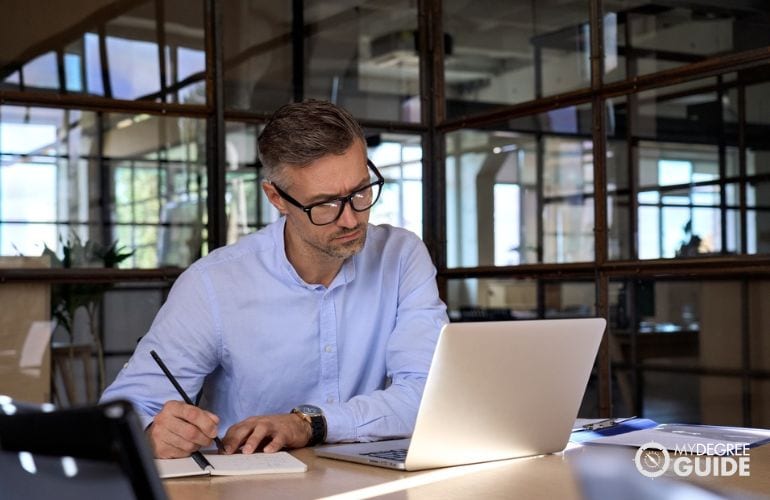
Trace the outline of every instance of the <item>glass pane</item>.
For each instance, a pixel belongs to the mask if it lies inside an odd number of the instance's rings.
[[[68,154],[70,150],[79,151],[77,144],[69,144],[63,137],[63,131],[70,129],[73,122],[84,123],[88,118],[78,112],[41,108],[2,106],[0,110],[0,255],[41,256],[45,247],[57,249],[59,213],[66,205],[57,203],[60,186],[63,181],[60,174],[68,165]]]
[[[640,260],[734,253],[762,253],[763,222],[762,218],[767,211],[758,200],[765,199],[769,193],[762,191],[766,179],[756,169],[767,170],[763,155],[766,125],[761,120],[765,91],[765,84],[756,84],[752,102],[746,102],[746,113],[752,115],[757,123],[739,127],[739,91],[735,87],[734,73],[655,90],[608,101],[607,168],[609,257],[613,259],[634,258],[633,252],[624,240],[632,236],[637,238],[637,255]],[[637,210],[630,211],[626,233],[616,224],[615,211],[622,213],[625,193],[633,197],[628,200]],[[746,183],[740,177],[743,170],[738,143],[739,129],[745,130],[744,138],[747,145],[745,160]],[[744,198],[748,209],[744,216],[739,209]],[[629,151],[626,146],[629,137],[637,145]]]
[[[608,140],[606,144],[607,200],[608,258],[613,259],[628,259],[632,257],[631,240],[631,230],[630,195],[627,143],[615,140]]]
[[[206,178],[203,160],[198,153],[205,150],[205,121],[186,118],[127,115],[6,106],[0,108],[0,250],[2,255],[41,255],[47,246],[61,261],[65,245],[86,252],[74,256],[65,266],[98,266],[111,264],[123,267],[157,267],[161,265],[187,265],[205,252],[206,197],[205,192]],[[133,253],[117,263],[98,256],[100,251],[108,251],[114,241],[114,248]]]
[[[448,281],[447,307],[449,316],[452,321],[472,321],[503,320],[517,318],[537,318],[538,305],[537,298],[537,280],[491,279],[460,279]]]
[[[740,378],[736,377],[701,376],[699,381],[700,401],[700,417],[698,421],[706,425],[722,425],[743,426],[743,397],[744,393]]]
[[[228,235],[228,243],[233,243],[238,239],[277,218],[278,214],[262,195],[261,180],[258,173],[257,144],[258,127],[256,125],[231,122],[226,127],[226,160],[227,166],[226,181],[226,207]]]
[[[11,14],[0,18],[0,31],[5,35],[0,50],[0,86],[17,90],[42,90],[92,94],[123,99],[157,99],[185,103],[205,103],[203,3],[175,0],[132,2],[133,8],[106,9],[97,2],[82,2],[75,4],[45,5],[46,15],[40,15],[38,3],[12,0]],[[160,39],[165,42],[162,51],[158,46]],[[158,15],[162,15],[159,32]]]
[[[749,362],[752,369],[767,371],[770,367],[770,311],[767,306],[767,299],[770,295],[770,281],[766,280],[751,281],[748,286],[749,346]],[[752,396],[751,405],[752,410],[751,421],[752,426],[766,428],[770,427],[770,400],[767,396],[770,385],[770,380],[752,379],[751,384],[751,392]]]
[[[693,2],[675,0],[653,5],[643,0],[603,0],[605,43],[605,81],[620,80],[698,62],[710,57],[757,48],[770,44],[770,24],[764,8],[758,8],[750,3],[730,2]]]
[[[543,282],[544,292],[545,318],[563,318],[586,317],[593,316],[595,310],[594,306],[596,302],[596,288],[594,282],[580,281],[571,281],[548,282]]]
[[[717,146],[640,141],[636,152],[639,165],[638,183],[639,187],[638,200],[638,234],[639,258],[656,258],[689,257],[704,254],[722,252],[722,229],[719,206],[721,188],[719,184],[719,155]]]
[[[612,386],[612,404],[613,414],[620,415],[635,415],[642,416],[642,412],[638,408],[636,404],[635,396],[632,391],[637,385],[634,371],[623,369],[613,367],[611,374]],[[594,418],[600,418],[596,414]]]
[[[494,132],[468,131],[448,134],[447,139],[446,180],[447,212],[447,258],[449,267],[468,267],[480,265],[502,265],[538,262],[538,235],[537,144],[534,136],[503,130]]]
[[[675,281],[629,280],[610,282],[610,329],[615,347],[612,351],[613,361],[624,366],[642,365],[738,369],[743,367],[743,337],[745,328],[749,328],[750,348],[753,369],[758,369],[767,364],[760,360],[766,353],[761,346],[770,332],[770,325],[760,304],[763,294],[767,292],[767,281],[750,282],[748,289],[748,324],[743,320],[744,298],[744,285],[737,281]]]
[[[168,102],[204,104],[206,100],[205,73],[205,39],[203,13],[203,3],[184,0],[163,0],[165,21],[163,25],[165,46],[164,50],[166,73],[166,94]]]
[[[206,204],[206,176],[204,159],[201,154],[205,149],[205,121],[197,119],[140,115],[111,115],[105,122],[104,156],[108,157],[114,193],[111,206],[115,230],[120,236],[120,242],[135,251],[128,267],[151,267],[174,266],[185,267],[205,253],[207,213]]]
[[[746,139],[747,143],[746,160],[746,172],[748,176],[746,187],[746,200],[748,209],[746,217],[747,244],[746,253],[755,254],[765,254],[770,253],[770,200],[770,183],[767,179],[770,169],[770,149],[767,144],[767,128],[770,123],[770,113],[767,107],[767,94],[770,90],[770,83],[762,83],[746,87]]]
[[[594,257],[593,168],[592,143],[584,140],[560,138],[546,139],[544,146],[545,157],[543,179],[543,262],[569,262],[592,261]]]
[[[52,89],[59,89],[58,65],[55,52],[48,52],[39,56],[24,64],[21,74],[24,76],[25,88]]]
[[[593,160],[592,141],[584,135],[586,119],[590,124],[590,112],[582,107],[565,109],[494,125],[493,131],[465,130],[447,134],[446,180],[447,200],[447,258],[449,267],[518,265],[522,263],[591,261],[594,255],[593,218]],[[559,118],[572,116],[571,135],[564,132],[569,128]],[[550,134],[558,128],[562,134]],[[539,134],[526,133],[531,131],[543,131]]]
[[[770,399],[766,396],[770,391],[770,380],[762,379],[752,379],[750,392],[751,394],[751,427],[766,428],[770,428]]]
[[[695,423],[709,425],[742,425],[742,387],[740,378],[734,378],[662,372],[645,372],[642,378],[643,406],[641,414],[645,417],[661,422],[674,422]]]
[[[111,383],[128,358],[135,348],[138,341],[149,329],[150,325],[161,306],[171,286],[172,283],[156,282],[138,284],[134,283],[117,283],[106,291],[103,295],[101,306],[103,314],[101,326],[105,353],[105,386]]]
[[[698,398],[699,390],[698,377],[694,375],[659,372],[644,372],[640,380],[642,396],[642,416],[661,422],[699,422],[699,411],[700,402]]]
[[[360,118],[414,122],[420,122],[419,73],[419,57],[416,51],[417,27],[417,3],[407,0],[395,0],[387,2],[364,0],[342,3],[332,0],[325,0],[306,4],[304,19],[306,27],[311,28],[305,46],[305,98],[328,99],[341,105]]]
[[[531,280],[519,280],[507,278],[491,279],[457,279],[448,281],[448,299],[447,304],[450,317],[453,321],[481,321],[490,320],[548,318],[563,318],[586,317],[594,315],[595,287],[594,282],[580,281],[565,281],[555,282]],[[538,295],[542,295],[542,302],[538,304]]]
[[[695,281],[617,280],[610,283],[610,356],[614,367],[613,374],[618,393],[613,395],[618,406],[660,421],[741,424],[742,391],[739,377],[729,378],[674,373],[668,370],[744,369],[743,334],[747,325],[749,330],[749,352],[761,367],[759,358],[768,354],[761,348],[770,330],[762,302],[768,291],[766,281],[751,282],[747,285],[737,281]],[[743,320],[744,297],[748,297],[748,324]],[[753,369],[764,369],[752,364]]]
[[[155,10],[151,3],[146,3],[106,23],[106,50],[109,63],[108,74],[112,97],[127,99],[145,98],[159,92],[161,83],[157,33],[155,29],[154,14]]]
[[[489,0],[481,3],[462,0],[445,0],[442,5],[445,40],[451,42],[447,45],[445,69],[447,116],[451,118],[481,112],[490,107],[518,103],[545,96],[557,94],[588,86],[590,82],[590,32],[588,24],[588,2],[575,0],[543,0],[536,2],[512,2],[501,0]]]
[[[369,146],[368,151],[369,157],[386,180],[380,199],[371,211],[370,222],[374,224],[386,223],[399,227],[403,227],[422,237],[423,226],[422,201],[422,150],[421,137],[417,135],[380,133],[368,135]]]
[[[692,366],[698,363],[701,319],[700,288],[698,284],[684,283],[634,281],[613,282],[610,291],[610,319],[613,362],[628,366],[634,366],[644,363],[654,363],[658,365]]]
[[[607,205],[608,243],[608,258],[611,260],[620,259],[625,260],[631,258],[630,237],[630,204],[628,195],[618,195],[608,194]]]
[[[292,67],[292,46],[294,34],[292,32],[292,2],[272,2],[265,0],[258,0],[247,4],[240,2],[222,2],[223,15],[224,91],[225,104],[228,108],[243,109],[255,111],[271,112],[281,105],[290,102],[293,96],[292,87],[293,76]]]
[[[761,253],[765,254],[770,253],[770,203],[768,202],[770,194],[770,182],[766,181],[762,182],[757,182],[747,188],[747,204],[750,208],[747,211],[746,217],[747,233],[747,253]]]
[[[419,58],[416,51],[417,10],[414,2],[399,0],[385,4],[362,0],[344,3],[324,1],[307,4],[303,12],[293,13],[291,2],[272,2],[260,0],[247,4],[224,2],[225,99],[227,107],[262,112],[271,112],[296,96],[329,100],[346,108],[358,118],[420,122],[419,77]],[[295,16],[303,16],[304,30],[295,33],[292,26]],[[304,52],[302,61],[294,61],[293,46],[301,46]]]

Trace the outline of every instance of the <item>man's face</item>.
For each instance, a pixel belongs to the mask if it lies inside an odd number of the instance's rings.
[[[358,140],[342,155],[328,155],[304,167],[298,168],[288,167],[284,177],[289,180],[288,186],[278,186],[304,206],[346,195],[371,183],[370,172],[366,162],[365,148]],[[287,217],[286,230],[292,232],[289,236],[298,241],[309,250],[336,259],[343,260],[355,254],[363,248],[370,211],[356,212],[347,202],[340,217],[332,223],[322,226],[312,224],[306,213],[281,197],[275,190],[273,186],[267,185],[265,189],[271,202]]]

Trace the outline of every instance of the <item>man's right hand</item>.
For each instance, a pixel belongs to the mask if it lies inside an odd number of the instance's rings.
[[[219,419],[215,414],[180,401],[168,401],[155,417],[153,422],[146,430],[156,458],[177,458],[190,456],[194,452],[203,447],[209,446],[217,435]]]

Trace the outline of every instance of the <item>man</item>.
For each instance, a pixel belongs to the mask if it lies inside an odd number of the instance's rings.
[[[113,384],[103,393],[102,400],[122,398],[132,401],[149,426],[146,430],[157,458],[182,457],[210,444],[224,429],[224,453],[272,452],[325,442],[364,441],[411,435],[439,329],[447,320],[444,304],[438,299],[434,267],[423,243],[411,232],[385,225],[368,225],[369,209],[378,200],[383,178],[368,159],[363,131],[349,113],[327,102],[311,101],[283,106],[274,114],[259,137],[260,157],[265,171],[264,194],[283,216],[271,225],[197,261],[179,277],[151,327]],[[202,393],[201,408],[185,404],[149,354],[155,349],[189,395]]]

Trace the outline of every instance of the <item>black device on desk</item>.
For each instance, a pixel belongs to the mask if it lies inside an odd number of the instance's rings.
[[[129,402],[117,401],[101,405],[52,411],[51,405],[38,407],[16,403],[6,396],[0,396],[0,493],[5,498],[22,498],[26,500],[55,498],[59,500],[91,498],[103,498],[111,500],[136,499],[162,500],[167,498],[139,420]]]

